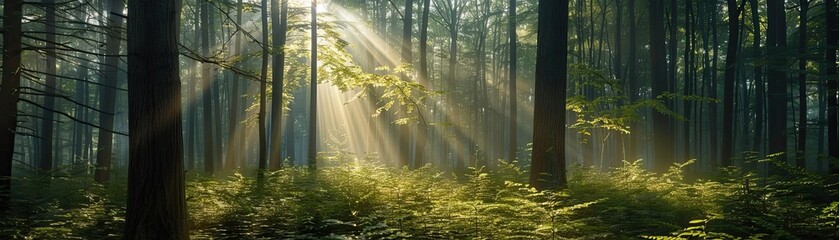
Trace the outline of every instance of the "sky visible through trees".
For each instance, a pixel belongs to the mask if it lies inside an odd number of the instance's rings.
[[[835,0],[468,0],[35,0],[2,2],[2,78],[0,82],[0,239],[126,239],[493,239],[636,238],[661,239],[839,239],[839,61],[839,12]]]

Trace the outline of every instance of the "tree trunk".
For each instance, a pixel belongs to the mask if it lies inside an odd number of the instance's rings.
[[[273,56],[272,67],[272,113],[271,117],[272,121],[270,146],[271,144],[270,155],[270,171],[278,170],[282,167],[281,140],[282,142],[282,123],[283,101],[282,102],[285,62],[285,51],[288,11],[288,0],[282,0],[282,6],[278,6],[278,1],[272,1],[271,5],[272,17],[272,32],[273,36],[272,49]]]
[[[728,16],[728,37],[726,54],[724,83],[723,102],[723,120],[721,152],[721,165],[724,167],[731,166],[733,155],[733,140],[734,136],[733,132],[734,116],[734,89],[737,63],[738,59],[739,34],[739,17],[740,13],[738,9],[738,5],[736,0],[727,0]]]
[[[423,3],[420,31],[419,48],[420,57],[419,70],[419,84],[429,89],[432,89],[429,83],[428,54],[428,32],[430,9],[430,4],[431,0],[421,0]],[[426,162],[424,158],[425,154],[425,147],[427,143],[427,136],[429,128],[427,123],[421,123],[423,124],[417,131],[417,148],[414,157],[414,167],[421,167]],[[425,106],[426,101],[423,98],[421,105]]]
[[[0,85],[0,102],[5,103],[0,105],[0,212],[4,212],[9,209],[8,205],[10,197],[12,165],[15,147],[15,132],[17,128],[17,118],[18,106],[21,71],[9,71],[9,69],[20,69],[21,65],[21,38],[22,0],[5,0],[3,11],[3,40],[2,85]]]
[[[827,10],[826,17],[827,46],[825,53],[827,84],[827,97],[828,141],[828,149],[830,158],[835,162],[839,157],[839,101],[837,101],[837,94],[839,94],[839,80],[837,76],[837,64],[836,49],[839,42],[839,24],[837,24],[837,6],[835,0],[825,0],[825,6]],[[839,164],[833,164],[829,166],[831,174],[839,174]]]
[[[516,161],[517,155],[517,103],[517,50],[518,42],[516,30],[517,26],[516,0],[510,0],[509,3],[508,13],[509,17],[508,21],[509,23],[508,29],[509,39],[509,77],[508,91],[510,105],[509,120],[509,147],[507,159],[510,162]]]
[[[262,22],[262,63],[260,85],[259,91],[260,95],[259,99],[258,122],[258,129],[257,127],[259,141],[258,154],[258,182],[259,186],[262,186],[265,172],[267,169],[267,147],[266,125],[267,91],[267,76],[269,56],[268,35],[269,35],[268,28],[268,0],[262,0],[261,20]]]
[[[667,91],[667,86],[666,65],[664,39],[664,24],[663,8],[664,4],[662,0],[649,1],[649,17],[651,66],[652,96],[659,96]],[[655,126],[654,143],[654,160],[657,172],[666,172],[673,163],[673,131],[668,116],[656,110],[653,114],[652,124]]]
[[[765,95],[765,85],[762,74],[763,72],[761,64],[754,64],[755,94],[755,135],[753,139],[753,143],[752,150],[760,153],[763,146],[764,107]],[[757,0],[749,0],[752,14],[752,28],[756,30],[753,31],[753,43],[752,48],[754,52],[753,58],[758,59],[763,57],[761,45],[760,17],[758,13],[758,5]]]
[[[413,14],[413,0],[406,0],[403,19],[402,49],[401,50],[402,64],[412,64],[412,44]],[[399,167],[406,166],[410,163],[410,132],[407,124],[399,125]],[[404,110],[400,112],[401,117],[405,118],[409,117]],[[408,81],[408,76],[402,76],[403,80]]]
[[[126,239],[188,239],[183,160],[180,78],[179,80],[178,38],[181,1],[129,1],[128,40],[128,57],[129,121],[129,163],[126,225],[125,232]]]
[[[540,0],[538,8],[538,28],[535,91],[533,151],[530,178],[530,185],[538,189],[551,189],[562,188],[566,187],[565,134],[567,72],[568,36],[568,1]]]
[[[802,168],[806,168],[806,149],[807,127],[807,103],[806,82],[807,78],[806,69],[808,59],[807,40],[808,42],[807,32],[808,34],[807,25],[809,6],[809,0],[800,0],[799,6],[800,8],[799,40],[799,56],[800,54],[798,73],[798,91],[799,99],[798,133],[796,157],[796,166]]]
[[[56,83],[56,54],[55,45],[56,41],[55,32],[55,4],[54,0],[44,0],[45,18],[45,33],[46,70],[44,95],[40,133],[41,157],[38,169],[46,174],[52,170],[53,158],[53,138],[55,115],[54,111],[58,111],[55,107]]]
[[[214,138],[213,128],[214,124],[212,110],[212,92],[211,88],[212,84],[211,73],[211,65],[208,63],[202,63],[201,73],[202,81],[202,111],[203,141],[203,152],[204,172],[212,174],[215,170],[215,152],[213,144]],[[200,9],[201,13],[201,40],[202,55],[208,57],[210,53],[210,43],[209,28],[208,24],[209,20],[209,0],[202,0]]]
[[[636,9],[635,4],[635,0],[628,0],[627,4],[627,8],[629,20],[629,26],[628,67],[627,86],[629,98],[632,103],[638,100],[638,91],[639,85],[637,77],[637,64],[638,60],[637,55],[637,31],[635,13]],[[641,124],[636,122],[636,123],[631,124],[631,132],[629,140],[627,155],[628,161],[635,161],[640,158],[640,154],[638,154],[637,146],[641,139]]]
[[[310,65],[311,69],[310,72],[311,76],[310,81],[310,95],[309,126],[308,132],[309,136],[308,141],[308,167],[310,171],[315,171],[317,167],[317,141],[318,143],[317,134],[317,89],[318,81],[317,74],[318,70],[317,61],[317,41],[317,0],[312,0],[311,11],[311,54]]]
[[[112,167],[113,151],[113,135],[111,132],[114,128],[114,121],[117,80],[120,60],[117,56],[120,51],[121,30],[123,22],[123,17],[112,13],[122,13],[124,8],[124,2],[117,0],[108,0],[108,27],[106,31],[107,38],[105,64],[101,66],[104,86],[100,86],[100,114],[99,125],[100,129],[98,138],[97,155],[97,164],[94,178],[97,182],[102,183],[107,182],[110,177],[110,171]]]
[[[770,49],[769,54],[771,55],[769,63],[772,67],[768,69],[768,92],[769,96],[768,103],[769,107],[767,117],[767,126],[770,130],[768,136],[768,152],[769,154],[786,152],[787,142],[787,101],[787,91],[786,72],[782,69],[786,68],[785,52],[786,48],[786,24],[784,0],[767,0],[767,12],[768,31],[767,44]]]

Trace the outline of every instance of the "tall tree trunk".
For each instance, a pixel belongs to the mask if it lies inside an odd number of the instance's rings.
[[[181,110],[181,85],[179,77],[178,38],[181,0],[173,1],[129,1],[128,40],[128,51],[129,127],[130,136],[127,208],[125,235],[127,239],[188,239],[184,176],[183,171],[183,156]]]
[[[118,56],[120,49],[121,30],[123,22],[123,17],[113,13],[122,13],[124,8],[124,3],[119,0],[108,0],[108,26],[106,30],[107,38],[105,64],[101,66],[104,86],[100,86],[100,110],[101,110],[99,122],[100,128],[98,139],[97,154],[97,164],[94,178],[97,182],[102,183],[107,182],[110,177],[110,169],[112,168],[113,150],[113,139],[114,121],[116,92],[118,73],[120,61]]]
[[[754,151],[761,152],[763,144],[764,122],[765,85],[762,74],[763,70],[761,64],[754,64],[755,94],[755,137],[754,135],[752,150]],[[758,5],[757,0],[749,0],[752,16],[753,40],[752,48],[754,52],[754,58],[759,59],[763,57],[763,54],[761,46],[761,38],[760,17],[758,13]]]
[[[432,89],[429,83],[428,54],[428,30],[430,10],[430,4],[431,0],[421,0],[423,3],[423,7],[421,20],[419,44],[420,63],[419,64],[419,84],[429,89]],[[423,123],[417,131],[417,146],[414,157],[414,167],[421,167],[426,162],[424,158],[425,154],[425,147],[427,143],[428,125],[427,123]],[[422,100],[422,105],[425,106],[425,99]]]
[[[517,50],[518,42],[516,30],[517,26],[516,0],[510,0],[509,3],[508,13],[509,17],[508,21],[509,23],[508,29],[509,39],[509,76],[508,93],[510,101],[509,124],[509,147],[507,159],[510,163],[517,159],[517,130],[518,126],[517,119],[517,91],[516,87],[517,83]]]
[[[684,80],[683,95],[686,96],[692,94],[692,87],[695,85],[692,77],[695,71],[692,59],[694,55],[693,48],[695,27],[693,25],[693,17],[692,13],[693,11],[692,0],[686,0],[685,13],[685,27],[686,39],[685,43],[684,70],[685,75]],[[690,130],[692,115],[692,102],[687,100],[683,100],[683,114],[687,120],[683,122],[683,142],[684,160],[692,159],[693,157],[691,152],[690,135]]]
[[[86,106],[89,106],[87,100],[89,97],[87,94],[88,83],[81,81],[77,81],[76,83],[74,100],[79,102],[82,104],[77,104],[74,110],[74,118],[79,119],[82,121],[87,121],[87,110]],[[82,150],[84,130],[86,126],[77,122],[73,124],[72,147],[72,163],[75,169],[84,158],[82,155]],[[86,81],[88,73],[88,62],[82,61],[78,70],[78,78]]]
[[[310,82],[310,97],[309,120],[308,122],[309,126],[308,132],[309,136],[308,141],[308,151],[307,164],[310,171],[315,171],[317,167],[317,119],[317,89],[318,81],[317,74],[318,70],[317,63],[317,53],[318,55],[317,47],[318,43],[317,38],[318,31],[317,30],[317,0],[312,0],[311,11],[311,51],[310,68],[311,66],[310,75],[311,73]]]
[[[629,24],[628,65],[627,87],[630,101],[634,102],[638,100],[638,91],[639,85],[637,77],[637,64],[638,60],[637,55],[637,31],[635,13],[636,9],[635,4],[635,0],[628,0],[627,7],[629,20]],[[636,122],[632,124],[631,128],[632,130],[629,140],[627,155],[629,161],[634,161],[639,159],[640,155],[637,150],[638,144],[641,140],[641,124]]]
[[[272,17],[272,32],[273,36],[272,49],[273,56],[272,67],[272,112],[271,117],[272,121],[270,146],[270,170],[279,170],[282,166],[281,141],[282,139],[282,121],[283,103],[282,99],[284,88],[283,89],[285,62],[285,51],[288,11],[288,0],[282,0],[282,6],[278,6],[278,1],[272,1],[271,5]]]
[[[413,9],[413,0],[405,0],[405,6],[403,20],[402,48],[401,50],[402,64],[412,64],[413,57],[412,52]],[[399,125],[399,167],[406,166],[410,163],[410,130],[407,124]],[[400,111],[403,118],[408,118],[406,111]],[[408,76],[402,76],[403,80],[408,81]]]
[[[835,162],[839,157],[839,101],[837,101],[837,94],[839,94],[839,76],[837,76],[837,49],[837,45],[839,45],[839,24],[837,24],[837,6],[835,0],[825,0],[826,16],[827,47],[825,53],[827,84],[827,97],[828,141],[828,149],[830,158]],[[832,174],[839,174],[839,164],[833,164],[829,167]]]
[[[652,96],[658,96],[667,91],[666,61],[665,57],[664,34],[664,21],[663,0],[655,0],[649,2],[649,16],[651,67],[652,91]],[[668,116],[656,110],[653,114],[652,124],[656,127],[654,137],[654,154],[656,170],[659,172],[663,172],[667,171],[673,162],[673,131]]]
[[[258,124],[258,129],[257,127],[259,141],[258,154],[258,182],[259,186],[262,186],[265,172],[267,169],[267,147],[266,125],[267,91],[267,76],[269,56],[268,29],[268,7],[269,9],[268,0],[262,0],[261,20],[262,22],[262,63],[260,85],[259,91],[260,97],[259,96]]]
[[[187,92],[188,96],[187,97],[190,101],[188,105],[187,128],[187,144],[186,148],[187,154],[187,170],[193,170],[195,166],[197,146],[196,136],[197,120],[197,107],[195,104],[198,98],[195,91],[197,86],[197,82],[200,78],[199,76],[201,72],[199,62],[196,60],[194,70],[193,79],[189,80],[187,85],[188,89]],[[193,23],[193,34],[194,40],[193,44],[198,44],[201,40],[201,31],[200,27],[201,23],[201,11],[199,10],[195,12]],[[200,0],[195,0],[196,5],[200,4]]]
[[[770,65],[768,77],[768,92],[769,96],[768,103],[769,107],[767,117],[767,126],[770,130],[768,136],[768,153],[777,153],[786,152],[787,146],[787,101],[787,91],[786,72],[783,70],[786,66],[785,54],[787,41],[786,40],[786,24],[784,0],[767,0],[768,24],[768,31],[767,44],[770,49]]]
[[[739,34],[739,16],[740,14],[736,0],[727,0],[728,18],[728,37],[726,54],[724,83],[723,102],[723,120],[721,152],[721,165],[724,167],[731,166],[733,155],[733,140],[734,136],[733,132],[734,110],[734,89],[736,73],[736,69],[738,58]]]
[[[211,88],[212,84],[211,73],[211,67],[209,63],[202,63],[201,73],[202,81],[202,111],[203,141],[203,152],[204,172],[212,174],[215,170],[215,152],[213,144],[214,138],[213,128],[214,124],[212,110],[212,92]],[[209,57],[210,40],[208,22],[209,20],[209,0],[202,0],[200,9],[201,13],[201,40],[202,56]]]
[[[535,92],[533,152],[529,183],[537,189],[545,189],[564,188],[567,182],[566,178],[565,143],[565,129],[567,80],[568,30],[568,1],[540,0],[538,8],[538,23],[536,80]]]
[[[48,172],[52,170],[53,158],[53,126],[55,115],[54,111],[58,111],[55,106],[56,84],[56,54],[55,45],[56,41],[55,32],[55,4],[54,0],[44,0],[45,18],[45,40],[46,64],[45,68],[46,74],[45,79],[44,100],[41,119],[40,139],[42,156],[40,160],[38,169],[44,172]]]
[[[12,165],[15,147],[15,134],[17,127],[17,116],[18,108],[17,104],[20,94],[20,76],[21,71],[17,71],[21,66],[21,38],[22,0],[5,0],[3,11],[3,40],[2,85],[0,85],[0,102],[5,103],[0,105],[0,212],[4,212],[8,209],[8,205],[10,197]],[[15,71],[10,71],[10,69],[15,69]]]
[[[809,6],[809,0],[800,0],[799,3],[800,10],[799,31],[799,56],[800,54],[798,73],[799,116],[798,127],[798,133],[796,157],[796,166],[802,168],[806,168],[806,149],[807,127],[807,103],[806,82],[807,78],[806,69],[808,58],[807,42],[808,40],[807,33],[808,35],[807,25]]]
[[[240,148],[237,146],[241,144],[240,133],[239,133],[242,129],[239,128],[239,102],[241,97],[240,92],[240,74],[233,74],[232,81],[232,86],[231,93],[228,94],[231,98],[229,113],[228,139],[226,148],[225,169],[235,169],[238,165]],[[242,33],[237,33],[235,37],[235,41],[233,49],[233,55],[242,55]],[[242,0],[238,0],[236,7],[236,23],[240,25],[242,24]],[[243,65],[237,62],[236,65],[240,67]]]

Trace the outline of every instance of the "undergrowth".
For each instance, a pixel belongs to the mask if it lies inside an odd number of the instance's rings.
[[[468,174],[457,176],[428,166],[413,170],[388,168],[371,159],[357,159],[347,156],[326,157],[319,171],[310,174],[304,167],[292,167],[266,174],[264,182],[258,183],[254,173],[235,173],[214,177],[191,173],[187,175],[188,222],[192,239],[630,239],[637,238],[662,239],[839,239],[839,205],[836,185],[830,184],[824,176],[778,164],[786,172],[778,177],[766,178],[742,169],[729,168],[711,180],[685,179],[683,165],[676,165],[666,174],[654,174],[645,170],[640,162],[625,162],[623,166],[603,174],[590,168],[572,167],[568,189],[558,192],[537,191],[526,184],[528,172],[518,163],[502,163],[494,169],[472,168]],[[119,239],[124,222],[125,179],[116,179],[106,185],[95,184],[85,175],[73,177],[27,177],[14,179],[12,210],[0,218],[0,239]]]

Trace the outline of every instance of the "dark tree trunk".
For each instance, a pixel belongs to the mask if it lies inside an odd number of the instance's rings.
[[[421,20],[419,44],[420,63],[419,64],[419,84],[430,89],[429,79],[428,58],[428,30],[430,10],[430,4],[431,0],[421,0],[423,3],[423,7]],[[427,135],[428,127],[427,123],[423,123],[417,131],[417,148],[414,157],[414,167],[421,167],[426,162],[424,158],[425,154],[425,147],[427,143]],[[425,106],[425,99],[423,99],[422,105]]]
[[[666,92],[668,87],[666,72],[666,66],[664,38],[664,13],[663,9],[664,5],[663,0],[654,0],[649,2],[649,16],[651,67],[652,91],[652,96],[658,96]],[[664,114],[656,110],[653,114],[652,124],[655,126],[654,143],[654,163],[658,172],[666,172],[673,163],[673,132],[670,119]]]
[[[754,64],[755,94],[755,135],[753,139],[753,143],[752,150],[754,151],[761,152],[763,146],[764,120],[765,85],[762,74],[763,70],[761,64]],[[755,29],[753,39],[754,37],[752,47],[755,60],[764,57],[761,46],[760,17],[758,13],[758,5],[757,0],[749,0],[752,14],[752,28]]]
[[[402,49],[401,50],[402,64],[412,64],[413,55],[412,54],[413,7],[413,0],[406,0],[403,19]],[[399,167],[408,166],[410,162],[410,130],[407,124],[399,125]],[[405,111],[404,111],[400,111],[403,118],[409,117]],[[408,81],[408,76],[403,76],[403,80]]]
[[[183,171],[183,156],[181,110],[181,95],[179,74],[178,41],[181,0],[172,1],[129,1],[128,40],[129,135],[129,163],[126,226],[125,231],[126,239],[188,239],[184,176]]]
[[[215,170],[215,164],[214,135],[213,130],[214,124],[212,106],[213,97],[211,87],[212,89],[211,67],[209,63],[202,63],[201,71],[202,83],[202,111],[203,141],[203,152],[204,172],[212,174]],[[201,13],[201,40],[202,55],[208,57],[210,53],[209,18],[209,0],[202,0],[200,9]]]
[[[258,154],[258,183],[261,188],[263,181],[265,172],[267,169],[267,146],[266,125],[267,91],[267,76],[269,56],[268,35],[269,35],[268,28],[268,7],[269,9],[268,0],[262,0],[261,20],[262,22],[262,61],[260,85],[259,91],[260,95],[259,99],[258,122],[258,129],[257,127],[259,141]]]
[[[770,130],[768,136],[768,154],[786,152],[787,146],[787,95],[786,71],[783,70],[786,66],[785,54],[787,41],[786,40],[786,24],[784,0],[767,0],[767,11],[768,31],[767,44],[770,49],[770,65],[768,77],[768,107],[767,122],[767,126]]]
[[[54,0],[44,0],[45,18],[45,49],[46,55],[44,100],[42,112],[41,127],[40,131],[41,157],[38,169],[46,173],[52,170],[53,158],[53,138],[55,115],[54,111],[58,111],[55,106],[56,84],[56,56],[55,45],[56,41],[55,32],[55,4]]]
[[[240,91],[240,74],[233,74],[231,94],[230,93],[231,99],[229,118],[228,141],[226,155],[225,159],[226,169],[233,169],[237,168],[240,158],[240,154],[241,149],[238,145],[242,145],[240,136],[242,129],[240,129],[239,124],[240,119],[239,114],[241,96]],[[235,37],[234,53],[237,55],[242,55],[242,41],[243,43],[242,33],[238,33]],[[242,19],[243,5],[242,0],[238,0],[236,7],[236,22],[241,25],[243,23]],[[237,66],[241,67],[242,63],[237,63]]]
[[[799,99],[798,126],[796,160],[796,166],[802,168],[806,168],[806,149],[807,127],[807,103],[806,82],[807,78],[806,69],[808,59],[807,40],[808,42],[807,32],[808,34],[807,25],[809,6],[809,0],[800,0],[799,3],[800,10],[799,39],[799,44],[798,48],[800,57],[799,59],[798,78],[798,91]]]
[[[516,30],[517,26],[516,0],[510,0],[508,9],[509,21],[508,31],[509,37],[509,76],[508,93],[510,101],[509,124],[509,147],[507,159],[510,162],[516,161],[517,155],[517,100],[517,91],[516,87],[517,83],[517,49],[518,43]]]
[[[285,51],[288,11],[288,0],[282,0],[282,6],[278,6],[278,1],[272,1],[271,5],[272,31],[273,36],[272,49],[273,56],[272,67],[272,112],[271,116],[272,122],[271,126],[270,155],[270,170],[279,170],[282,166],[281,141],[282,139],[282,123],[283,101],[282,102],[285,62]]]
[[[106,31],[107,38],[105,64],[101,66],[104,86],[100,86],[100,112],[99,127],[105,131],[99,130],[97,153],[97,164],[94,179],[100,183],[107,182],[110,177],[110,171],[112,167],[113,151],[113,135],[111,131],[114,130],[114,121],[117,80],[120,60],[117,56],[120,51],[121,30],[123,23],[123,17],[112,13],[122,13],[124,8],[124,3],[119,0],[108,0],[108,27]]]
[[[827,98],[828,142],[828,149],[830,158],[835,162],[839,157],[839,101],[837,101],[837,94],[839,94],[839,80],[837,76],[837,51],[836,49],[839,44],[839,24],[837,24],[837,6],[835,0],[825,0],[825,6],[827,10],[826,15],[826,31],[828,48],[826,48],[825,53],[827,84]],[[829,167],[832,174],[839,174],[839,164],[833,164]]]
[[[696,71],[693,64],[693,54],[694,35],[695,27],[693,23],[693,11],[692,0],[686,0],[685,13],[685,28],[686,38],[684,62],[684,71],[685,75],[684,80],[683,95],[687,96],[693,93],[692,91],[695,84],[692,77]],[[692,115],[692,107],[693,103],[691,101],[683,100],[683,114],[688,121],[683,122],[683,142],[684,160],[692,159],[690,139],[690,130]]]
[[[8,210],[8,204],[10,197],[11,177],[15,143],[15,132],[17,128],[17,116],[18,108],[17,104],[20,95],[19,86],[20,88],[21,71],[8,71],[8,69],[20,69],[21,65],[21,38],[22,0],[5,0],[3,11],[3,40],[2,85],[0,85],[0,106],[0,214]]]
[[[317,43],[318,45],[317,36],[318,33],[317,28],[317,0],[313,0],[311,7],[311,54],[310,65],[311,69],[310,72],[311,76],[310,81],[310,99],[309,120],[308,122],[309,126],[308,131],[309,136],[308,141],[308,150],[307,163],[310,171],[315,171],[317,166],[317,119],[317,87],[318,83],[317,72]]]
[[[734,89],[737,63],[738,59],[739,34],[739,16],[740,14],[736,0],[727,0],[728,16],[728,37],[726,53],[723,100],[723,120],[721,152],[721,165],[724,167],[731,166],[733,155],[733,140],[734,136],[733,132],[734,116]]]
[[[567,73],[568,35],[568,1],[540,0],[538,8],[538,26],[536,80],[535,92],[533,152],[529,184],[538,189],[551,189],[562,188],[566,187],[565,132]]]
[[[635,4],[635,0],[628,0],[627,4],[627,8],[629,20],[629,24],[628,63],[627,87],[630,101],[635,102],[638,98],[638,89],[639,85],[637,77],[637,64],[638,60],[637,55],[637,31],[635,13],[636,9]],[[637,123],[633,123],[631,127],[632,131],[629,137],[629,141],[627,153],[627,160],[632,161],[638,160],[640,156],[638,153],[637,146],[641,139],[641,124]]]

